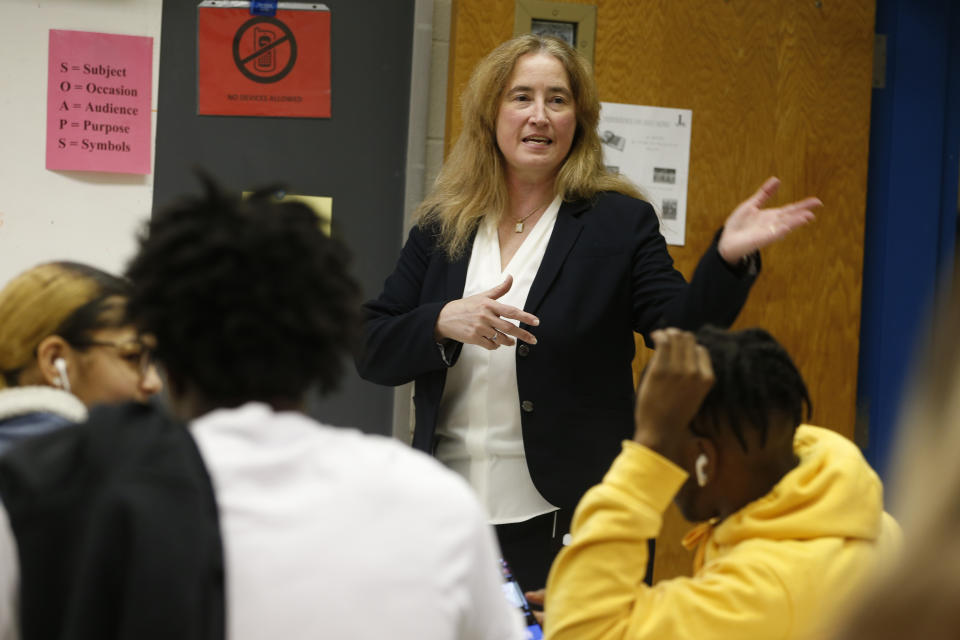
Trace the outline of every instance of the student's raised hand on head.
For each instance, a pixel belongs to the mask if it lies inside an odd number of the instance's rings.
[[[635,410],[635,441],[646,446],[677,463],[681,445],[689,435],[687,427],[696,414],[714,382],[714,375],[708,351],[697,343],[694,334],[676,329],[670,328],[652,332],[655,350],[640,382]]]
[[[494,350],[501,346],[512,346],[517,338],[532,345],[537,343],[535,336],[506,319],[513,319],[531,326],[536,326],[540,323],[537,317],[516,307],[504,304],[498,301],[512,287],[513,279],[509,274],[502,283],[482,293],[449,302],[442,308],[435,326],[435,337],[438,342],[447,339],[480,346],[489,350]]]
[[[775,177],[769,177],[758,191],[737,206],[726,220],[718,245],[718,250],[721,256],[728,264],[735,265],[744,257],[781,239],[797,228],[811,222],[814,218],[813,209],[823,204],[817,197],[810,197],[778,207],[762,208],[766,201],[775,194],[781,182]]]

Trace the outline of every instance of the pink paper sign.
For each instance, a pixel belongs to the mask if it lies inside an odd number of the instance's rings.
[[[151,165],[151,102],[153,38],[146,37],[51,29],[49,33],[49,56],[47,110],[46,167],[50,170],[73,170],[149,174]]]

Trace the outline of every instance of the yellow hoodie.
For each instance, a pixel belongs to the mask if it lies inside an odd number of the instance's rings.
[[[883,511],[881,482],[852,442],[826,429],[801,424],[793,442],[800,461],[770,492],[719,523],[703,523],[685,538],[685,544],[697,547],[693,576],[666,580],[650,587],[642,582],[647,566],[647,540],[658,536],[664,511],[688,476],[683,470],[653,451],[628,441],[601,483],[589,491],[577,506],[572,525],[572,542],[556,559],[547,582],[546,633],[547,640],[636,639],[768,639],[821,637],[829,628],[839,608],[878,564],[896,551],[900,543],[899,526]]]

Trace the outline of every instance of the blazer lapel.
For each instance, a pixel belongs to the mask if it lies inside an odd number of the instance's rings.
[[[589,206],[589,201],[563,202],[558,213],[556,222],[538,271],[532,284],[524,307],[525,311],[535,314],[547,292],[557,276],[567,256],[580,234],[583,224],[579,217]]]

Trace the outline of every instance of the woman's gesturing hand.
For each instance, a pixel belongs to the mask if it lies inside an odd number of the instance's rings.
[[[779,188],[780,182],[778,178],[772,177],[767,179],[757,192],[737,206],[727,219],[718,244],[718,250],[721,256],[728,264],[735,265],[744,257],[788,235],[791,231],[812,221],[815,217],[811,210],[823,204],[818,198],[811,197],[779,207],[764,209],[760,208]]]
[[[513,280],[509,274],[502,283],[482,293],[449,302],[441,310],[435,328],[435,338],[439,341],[447,339],[480,346],[490,350],[503,346],[510,346],[515,343],[514,338],[530,344],[537,344],[535,336],[506,319],[513,319],[531,326],[536,326],[540,323],[537,317],[518,308],[497,302],[511,287]]]

